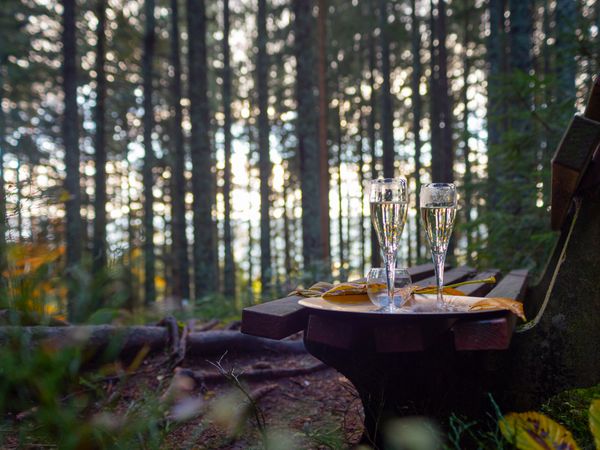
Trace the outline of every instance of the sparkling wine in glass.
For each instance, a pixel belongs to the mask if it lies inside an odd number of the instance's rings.
[[[394,283],[396,256],[402,232],[406,221],[407,205],[407,184],[406,179],[400,177],[379,179],[371,181],[369,194],[371,213],[371,218],[382,252],[385,266],[387,291],[390,300],[386,311],[390,312],[394,310]]]
[[[455,219],[457,203],[457,195],[455,186],[450,183],[433,183],[422,185],[420,193],[420,209],[422,220],[430,246],[435,270],[437,293],[437,304],[439,309],[446,310],[451,308],[444,302],[443,293],[443,281],[445,258]]]

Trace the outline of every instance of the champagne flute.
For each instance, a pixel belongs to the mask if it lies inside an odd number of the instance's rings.
[[[370,183],[369,196],[370,200],[371,218],[382,252],[385,266],[387,290],[389,299],[388,305],[385,309],[386,313],[394,311],[394,284],[396,256],[401,234],[405,225],[407,209],[407,183],[405,178],[388,178],[373,180]]]
[[[443,279],[446,254],[454,223],[456,213],[457,201],[457,194],[454,184],[448,183],[432,183],[430,184],[422,184],[420,192],[420,211],[430,246],[435,270],[437,293],[437,307],[442,310],[449,310],[450,306],[445,303],[443,296]]]

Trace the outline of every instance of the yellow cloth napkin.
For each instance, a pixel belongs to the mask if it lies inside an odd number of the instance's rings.
[[[492,298],[480,297],[466,297],[464,293],[455,287],[468,284],[483,283],[495,283],[495,279],[492,277],[482,280],[472,280],[443,287],[443,294],[459,298],[454,300],[457,306],[463,306],[466,311],[479,311],[497,309],[505,309],[510,311],[525,321],[522,302],[513,299],[496,297]],[[336,303],[353,304],[368,302],[367,287],[366,283],[352,282],[348,282],[335,285],[325,282],[319,282],[307,289],[297,289],[288,295],[299,295],[305,297],[321,297],[325,300]],[[418,296],[416,299],[414,294],[435,294],[437,290],[435,286],[429,286],[423,287],[416,285],[412,285],[411,289],[413,297],[412,302],[418,302]]]

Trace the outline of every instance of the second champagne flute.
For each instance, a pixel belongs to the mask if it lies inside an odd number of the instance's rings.
[[[397,249],[406,219],[407,207],[407,183],[404,177],[379,179],[371,181],[369,194],[371,213],[371,218],[383,254],[386,273],[386,282],[389,301],[386,311],[391,313],[394,309],[394,279]]]
[[[451,308],[444,302],[443,295],[443,278],[446,253],[451,235],[456,214],[457,200],[457,194],[454,184],[448,183],[432,183],[422,185],[420,192],[420,206],[421,216],[430,245],[435,271],[437,294],[437,305],[439,309],[446,310]]]

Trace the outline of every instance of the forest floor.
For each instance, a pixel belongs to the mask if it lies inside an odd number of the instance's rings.
[[[244,383],[248,393],[267,392],[255,402],[263,416],[269,448],[298,449],[347,448],[358,442],[362,433],[363,425],[362,406],[351,384],[335,370],[326,368],[305,375]],[[239,409],[240,390],[226,380],[217,383],[208,383],[195,391],[208,402],[207,408],[209,412],[185,423],[169,434],[166,440],[168,448],[237,449],[264,448],[264,439],[252,414],[242,423],[237,423],[230,413]],[[319,361],[309,355],[277,355],[271,354],[233,355],[224,356],[222,363],[223,367],[241,372],[259,369],[280,369],[312,366]],[[198,359],[186,361],[182,367],[209,372],[218,372],[209,361]],[[156,377],[148,376],[143,381],[149,388],[157,384]],[[132,395],[140,395],[140,388],[132,385]],[[227,405],[227,398],[236,404]]]
[[[187,357],[173,370],[171,355],[164,352],[149,355],[127,376],[110,381],[111,377],[101,378],[97,389],[100,393],[98,405],[110,403],[110,408],[93,407],[85,415],[99,417],[106,412],[106,417],[125,418],[130,411],[141,408],[150,421],[159,424],[158,449],[344,449],[353,447],[361,437],[363,426],[362,405],[350,382],[334,370],[325,366],[308,354],[286,354],[263,351],[247,353],[227,353],[220,357]],[[244,373],[265,373],[298,368],[316,368],[303,375],[280,377],[261,376],[255,380],[245,382]],[[18,433],[9,433],[2,441],[0,447],[8,449],[24,448],[19,442]],[[25,448],[47,448],[47,443],[39,446],[32,436],[26,439]],[[231,373],[239,374],[239,385]],[[250,402],[246,394],[255,400]]]

